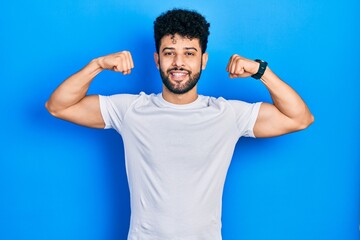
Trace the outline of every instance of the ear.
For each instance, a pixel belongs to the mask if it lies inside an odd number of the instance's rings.
[[[156,51],[154,54],[154,60],[157,68],[159,69],[159,55]]]
[[[208,59],[208,54],[206,51],[202,56],[202,67],[201,65],[202,69],[203,71],[206,67],[206,66]]]

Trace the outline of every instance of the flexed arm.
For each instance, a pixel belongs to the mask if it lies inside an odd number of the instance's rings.
[[[65,80],[52,94],[50,98],[45,105],[48,111],[54,116],[83,126],[98,128],[104,128],[104,123],[101,115],[100,108],[99,99],[97,95],[86,95],[90,85],[95,76],[105,69],[123,73],[125,75],[131,73],[131,70],[134,66],[130,52],[126,51],[116,53],[94,59],[82,69]]]
[[[254,127],[254,133],[256,137],[269,137],[281,135],[292,132],[301,130],[307,128],[314,120],[314,118],[306,104],[298,94],[288,85],[284,82],[274,73],[273,73],[268,66],[260,79],[267,88],[273,100],[273,104],[263,103],[260,108],[259,114]],[[231,78],[242,78],[252,76],[258,72],[260,63],[247,59],[236,54],[231,57],[226,70],[228,71]]]

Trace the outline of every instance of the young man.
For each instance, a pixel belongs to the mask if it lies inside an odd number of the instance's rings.
[[[313,122],[313,117],[306,105],[297,93],[274,74],[264,61],[247,59],[235,54],[231,58],[226,68],[231,78],[253,77],[262,81],[268,89],[274,103],[250,103],[198,95],[196,86],[202,72],[205,68],[208,58],[206,51],[209,29],[209,25],[203,16],[193,11],[174,9],[159,16],[154,23],[156,50],[154,58],[163,82],[162,93],[148,95],[142,92],[138,95],[120,94],[111,96],[85,95],[94,77],[104,69],[129,74],[134,67],[131,55],[128,50],[94,59],[84,68],[67,79],[54,91],[46,105],[51,115],[85,126],[97,128],[113,128],[121,134],[125,148],[126,165],[131,197],[131,222],[128,239],[205,239],[214,240],[221,239],[221,207],[224,182],[236,143],[241,136],[256,137],[272,137],[304,129]]]

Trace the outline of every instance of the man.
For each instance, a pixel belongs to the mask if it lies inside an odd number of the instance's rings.
[[[128,239],[167,239],[205,239],[214,240],[221,239],[221,207],[224,182],[236,143],[241,136],[256,137],[272,137],[304,129],[313,122],[313,117],[306,105],[297,93],[274,74],[264,61],[246,59],[236,54],[231,57],[226,69],[231,78],[242,78],[251,76],[262,81],[269,90],[274,103],[258,103],[252,104],[235,100],[228,100],[198,95],[196,86],[202,72],[205,68],[208,58],[206,51],[210,25],[203,16],[193,11],[174,9],[160,15],[154,23],[156,50],[154,58],[163,82],[162,93],[148,95],[142,92],[138,95],[120,94],[111,96],[85,95],[94,77],[104,69],[130,74],[134,66],[130,52],[125,51],[97,58],[66,80],[54,91],[46,105],[51,115],[85,126],[97,128],[113,128],[121,134],[125,148],[126,165],[131,197],[131,221]]]

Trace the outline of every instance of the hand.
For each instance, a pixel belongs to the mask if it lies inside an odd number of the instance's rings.
[[[99,66],[103,69],[112,70],[112,71],[121,72],[125,75],[131,73],[131,69],[134,68],[134,65],[131,54],[129,51],[123,51],[121,52],[120,52],[104,56],[97,59],[97,62]]]
[[[244,58],[236,54],[232,55],[227,66],[226,71],[229,72],[229,77],[232,78],[244,78],[256,74],[259,68],[259,63],[255,61]]]

